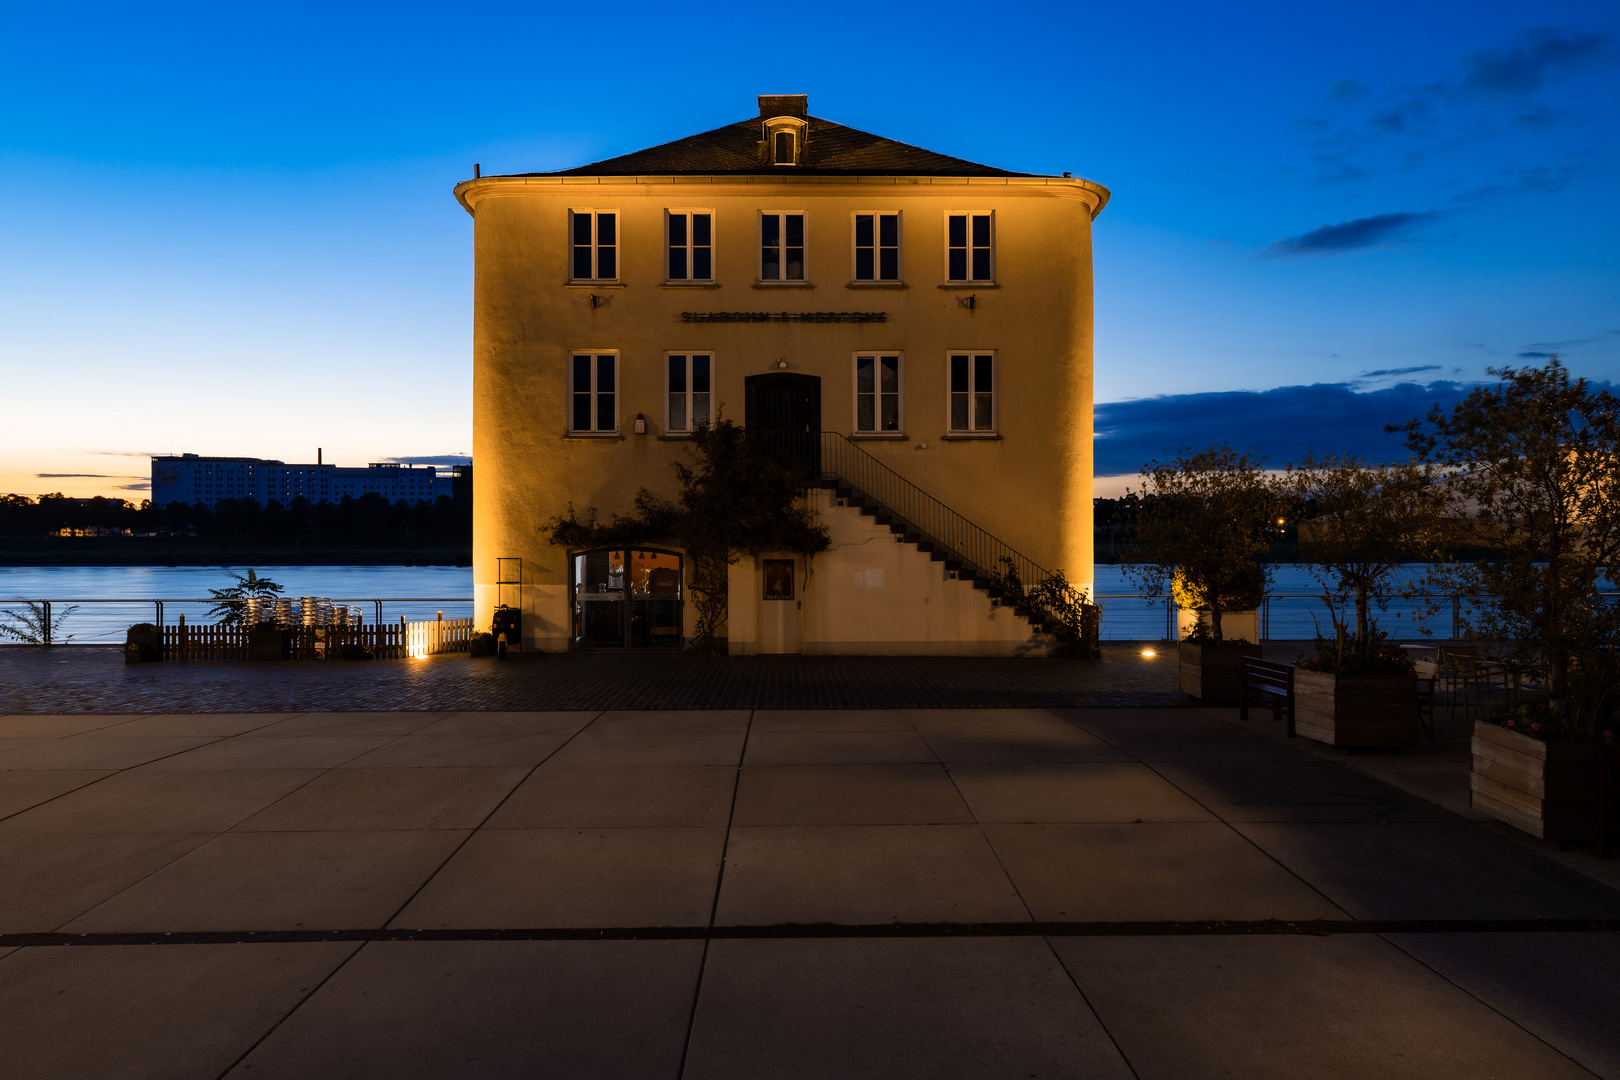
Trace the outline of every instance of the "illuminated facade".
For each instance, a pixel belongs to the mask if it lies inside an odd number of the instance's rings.
[[[945,531],[992,538],[1024,560],[1088,587],[1092,577],[1092,222],[1109,195],[1086,179],[1013,173],[929,152],[810,116],[803,96],[761,97],[758,117],[637,153],[560,173],[475,177],[455,189],[475,223],[474,399],[476,623],[487,626],[497,603],[521,610],[523,644],[542,649],[677,646],[691,628],[678,550],[565,552],[547,544],[541,526],[570,506],[626,511],[642,486],[670,495],[691,427],[721,414],[767,435],[804,435],[808,498],[832,533],[834,547],[810,561],[765,552],[733,569],[727,637],[732,652],[1007,655],[1040,650],[1043,639],[1026,619],[973,585]],[[918,528],[924,502],[955,524]]]

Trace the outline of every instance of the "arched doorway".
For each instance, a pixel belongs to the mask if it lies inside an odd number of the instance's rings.
[[[604,548],[569,555],[573,623],[571,639],[573,648],[583,650],[638,649],[677,649],[683,645],[683,609],[682,556],[677,552],[651,548]]]

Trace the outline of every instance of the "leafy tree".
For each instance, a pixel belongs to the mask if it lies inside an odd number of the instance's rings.
[[[1277,487],[1262,470],[1262,459],[1219,444],[1198,453],[1186,447],[1170,463],[1150,462],[1141,469],[1143,487],[1135,540],[1126,555],[1126,573],[1144,594],[1163,594],[1171,584],[1200,600],[1210,613],[1209,635],[1216,641],[1223,640],[1222,615],[1251,603],[1258,580],[1261,594],[1270,575],[1258,559],[1268,548],[1266,532],[1275,516],[1278,499]]]
[[[720,417],[714,425],[697,427],[688,446],[692,461],[673,464],[680,491],[674,504],[642,488],[629,514],[615,514],[606,525],[599,523],[596,508],[589,508],[582,519],[570,504],[567,515],[553,518],[543,529],[552,544],[574,549],[609,546],[626,547],[662,539],[670,540],[685,551],[687,583],[697,615],[691,646],[698,651],[713,651],[725,621],[729,598],[729,568],[744,556],[766,551],[791,551],[811,556],[827,549],[830,535],[798,497],[802,481],[796,464],[747,434],[734,422]]]
[[[1459,532],[1474,544],[1496,549],[1493,557],[1439,565],[1431,581],[1443,590],[1480,596],[1468,622],[1469,634],[1513,644],[1526,653],[1538,653],[1547,665],[1549,694],[1555,703],[1568,700],[1572,668],[1598,671],[1620,640],[1620,611],[1597,595],[1601,584],[1615,585],[1620,572],[1620,399],[1571,376],[1555,354],[1545,366],[1489,368],[1500,382],[1475,389],[1447,415],[1437,405],[1425,416],[1389,430],[1404,431],[1411,451],[1443,472]]]
[[[1347,600],[1354,604],[1354,641],[1369,642],[1373,632],[1371,605],[1383,606],[1393,590],[1392,574],[1402,562],[1439,560],[1444,549],[1449,495],[1433,466],[1414,462],[1403,464],[1367,464],[1352,456],[1326,455],[1320,458],[1307,455],[1303,462],[1288,467],[1284,489],[1298,504],[1311,506],[1316,516],[1300,530],[1299,557],[1327,593],[1330,604],[1337,596],[1340,611]]]
[[[254,568],[249,568],[245,576],[229,572],[238,584],[222,589],[210,589],[211,598],[222,602],[209,611],[209,615],[218,617],[222,625],[240,625],[244,620],[247,610],[246,599],[273,599],[283,591],[283,586],[267,578],[258,577]]]

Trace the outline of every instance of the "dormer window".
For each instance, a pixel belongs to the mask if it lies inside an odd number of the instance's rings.
[[[789,116],[777,116],[764,120],[763,147],[768,163],[775,166],[796,166],[800,164],[804,140],[808,125],[803,118]]]

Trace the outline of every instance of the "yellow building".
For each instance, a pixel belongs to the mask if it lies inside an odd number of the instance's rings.
[[[559,173],[474,177],[454,191],[475,222],[474,409],[476,622],[487,626],[498,603],[521,611],[521,643],[531,649],[679,647],[691,628],[680,552],[672,547],[570,553],[548,544],[541,527],[570,506],[625,512],[642,486],[671,496],[692,425],[723,415],[793,446],[806,470],[806,496],[832,534],[833,548],[810,561],[765,552],[733,568],[727,636],[731,653],[1012,655],[1041,650],[1045,637],[986,580],[1011,566],[1027,584],[1054,570],[1087,589],[1092,577],[1092,223],[1109,192],[1085,179],[1020,174],[952,158],[809,116],[805,96],[761,96],[759,116],[661,146]]]

